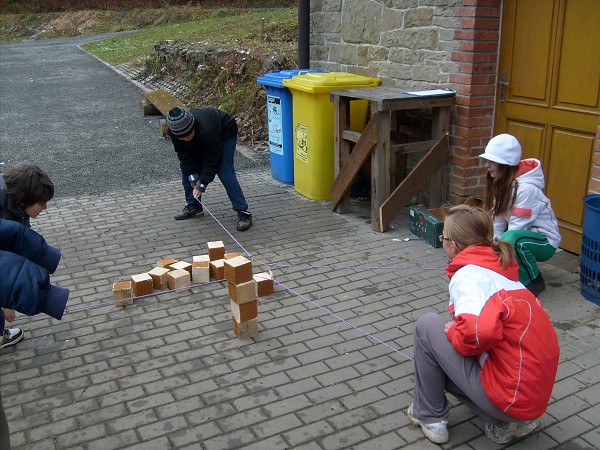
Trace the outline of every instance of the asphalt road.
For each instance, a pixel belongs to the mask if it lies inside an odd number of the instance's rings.
[[[24,164],[35,163],[44,169],[55,183],[57,198],[135,189],[151,193],[154,184],[180,179],[178,162],[170,140],[160,138],[158,116],[142,116],[140,104],[143,97],[140,88],[106,65],[78,48],[81,44],[111,36],[104,35],[0,45],[0,171]],[[241,170],[252,166],[255,162],[240,155],[236,161],[236,167]]]

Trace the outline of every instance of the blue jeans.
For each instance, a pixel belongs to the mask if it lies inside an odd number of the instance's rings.
[[[237,179],[234,167],[234,157],[237,141],[237,135],[223,142],[221,147],[222,153],[220,166],[216,174],[225,188],[232,205],[233,210],[238,211],[247,211],[248,205],[246,201],[240,185]],[[184,189],[186,201],[189,205],[200,206],[193,196],[193,189],[188,177],[195,172],[182,172],[182,182]]]

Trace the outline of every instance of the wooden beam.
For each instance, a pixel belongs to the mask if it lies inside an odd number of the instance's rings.
[[[352,182],[371,153],[376,143],[377,122],[377,116],[373,115],[369,121],[351,153],[344,160],[340,161],[341,168],[334,181],[331,189],[332,195],[332,209],[335,210],[343,197],[349,190]]]
[[[384,232],[392,222],[409,203],[410,201],[428,181],[431,176],[443,169],[448,157],[448,134],[446,131],[436,142],[402,182],[381,205],[379,212],[379,231]]]
[[[427,151],[435,144],[436,140],[429,140],[427,141],[422,141],[410,143],[401,144],[397,144],[391,145],[392,152],[400,154],[405,154],[418,152]]]

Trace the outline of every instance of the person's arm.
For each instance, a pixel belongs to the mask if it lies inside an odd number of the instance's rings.
[[[50,273],[54,273],[57,267],[61,257],[60,250],[47,244],[45,240],[40,234],[20,223],[13,221],[4,219],[0,219],[0,250],[11,252],[19,255],[41,266]]]
[[[497,288],[475,274],[471,276],[454,276],[451,282],[450,294],[454,304],[454,324],[450,324],[446,330],[448,339],[459,354],[466,356],[473,356],[481,354],[497,344],[502,339],[503,330],[497,303],[489,296],[496,297],[491,294]]]
[[[514,204],[511,208],[511,213],[508,225],[508,230],[529,230],[537,216],[539,197],[538,193],[539,188],[527,183],[522,183],[519,186]]]

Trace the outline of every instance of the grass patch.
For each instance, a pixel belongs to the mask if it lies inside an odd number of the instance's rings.
[[[297,12],[295,8],[285,9],[267,11],[222,9],[205,11],[201,14],[195,14],[192,21],[189,15],[184,16],[185,20],[175,14],[167,12],[159,20],[163,23],[136,32],[84,45],[85,50],[112,64],[130,63],[138,65],[142,65],[155,54],[155,45],[161,41],[169,40],[186,43],[195,48],[217,47],[264,51],[277,54],[296,50]],[[170,8],[176,10],[181,8]]]

